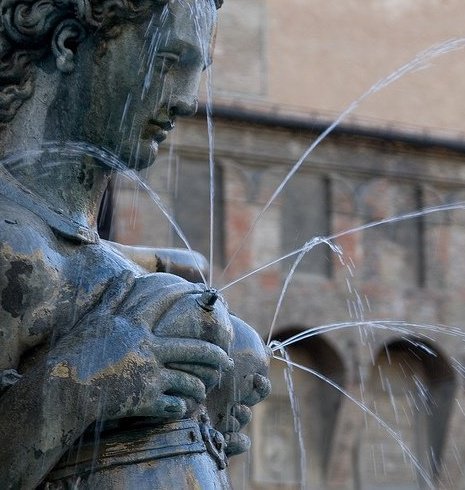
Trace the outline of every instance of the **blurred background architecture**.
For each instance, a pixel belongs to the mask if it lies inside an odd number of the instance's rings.
[[[180,122],[153,167],[143,173],[177,219],[193,248],[209,256],[209,152],[215,160],[215,215],[213,284],[219,287],[256,268],[298,248],[313,237],[338,234],[361,225],[424,208],[465,201],[465,48],[433,59],[362,102],[307,159],[259,221],[241,249],[240,242],[264,205],[305,150],[347,107],[376,83],[432,46],[465,35],[463,1],[452,0],[227,0],[222,9],[212,77],[214,128],[213,147],[209,143],[206,119],[209,90],[204,88],[198,117]],[[303,479],[311,490],[408,490],[427,488],[421,471],[440,489],[465,489],[465,394],[464,390],[465,334],[465,213],[463,209],[435,213],[343,235],[333,242],[343,249],[342,257],[320,244],[302,260],[286,293],[272,337],[281,340],[309,328],[344,322],[365,321],[363,325],[318,334],[289,348],[291,360],[313,369],[342,388],[349,397],[310,373],[294,368],[292,375],[300,410],[301,441],[296,433],[281,361],[272,362],[273,395],[257,408],[249,431],[253,439],[251,453],[232,462],[235,489],[298,489]],[[181,245],[167,221],[142,191],[121,180],[114,187],[106,225],[112,239],[123,243],[165,247]],[[278,298],[295,256],[242,281],[224,291],[231,308],[268,338]],[[418,325],[441,325],[436,333]],[[362,403],[373,413],[364,413]]]

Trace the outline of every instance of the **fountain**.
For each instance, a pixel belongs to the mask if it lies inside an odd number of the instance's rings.
[[[266,369],[270,352],[251,328],[229,312],[221,292],[251,324],[260,325],[274,356],[273,377],[287,365],[295,368],[275,390],[270,404],[258,404],[252,489],[272,483],[339,489],[345,484],[358,488],[457,488],[463,484],[460,440],[464,399],[456,388],[463,373],[462,330],[463,302],[461,264],[450,264],[453,274],[444,272],[450,250],[432,250],[449,232],[459,249],[464,234],[435,216],[464,208],[457,163],[464,160],[454,146],[419,150],[418,137],[405,138],[390,145],[374,131],[345,131],[339,124],[367,98],[447,52],[464,48],[461,38],[431,46],[370,87],[357,98],[318,134],[317,125],[224,107],[218,111],[215,145],[224,182],[227,225],[240,224],[253,246],[246,251],[232,233],[228,238],[223,290],[212,289],[214,214],[210,208],[210,263],[192,249],[173,216],[207,224],[208,205],[199,206],[197,183],[215,180],[211,101],[202,108],[208,122],[208,151],[200,150],[199,139],[207,134],[197,119],[178,121],[181,139],[171,145],[167,161],[179,152],[204,165],[191,168],[184,184],[190,199],[176,199],[174,214],[134,171],[157,163],[149,174],[152,186],[165,155],[157,150],[177,117],[194,113],[200,72],[210,64],[216,11],[211,0],[60,2],[6,0],[2,5],[0,110],[3,165],[0,169],[2,308],[0,326],[0,431],[2,435],[0,486],[8,488],[209,488],[228,487],[227,457],[248,450],[249,440],[240,430],[250,419],[250,408],[269,392]],[[97,213],[104,189],[117,172],[148,193],[189,250],[142,248],[107,242],[96,234]],[[245,8],[261,16],[263,2],[250,3],[238,1],[230,31],[235,37]],[[288,387],[304,388],[300,405],[285,393]],[[450,276],[457,291],[451,302],[442,290]],[[259,46],[261,29],[252,29],[255,35],[240,43]],[[282,254],[296,262],[275,272],[269,265],[282,264]],[[150,224],[145,237],[160,236],[161,226]],[[278,420],[282,408],[302,418]],[[251,87],[260,96],[263,83]],[[402,224],[413,219],[413,232]],[[249,118],[252,128],[236,120]]]
[[[251,419],[249,407],[264,399],[270,388],[266,377],[269,352],[253,329],[230,313],[221,295],[205,283],[206,261],[196,252],[128,247],[102,240],[97,233],[97,214],[106,187],[117,170],[136,178],[129,168],[140,169],[152,163],[176,117],[195,113],[201,72],[210,63],[217,13],[222,1],[166,0],[70,1],[9,0],[2,3],[0,98],[0,145],[4,159],[0,171],[0,274],[2,306],[0,312],[0,435],[0,486],[5,489],[118,488],[229,488],[227,456],[246,451],[250,442],[238,430]]]

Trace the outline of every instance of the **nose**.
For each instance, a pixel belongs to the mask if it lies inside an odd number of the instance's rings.
[[[198,106],[198,97],[192,97],[189,99],[182,99],[180,98],[172,100],[170,106],[169,111],[170,117],[174,117],[179,116],[184,117],[193,116],[197,112]]]

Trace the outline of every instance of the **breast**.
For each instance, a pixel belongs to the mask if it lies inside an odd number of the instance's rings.
[[[136,274],[144,273],[141,269],[129,260],[115,252],[103,242],[90,245],[75,243],[58,239],[55,245],[55,249],[59,254],[60,259],[58,263],[44,269],[36,265],[37,277],[32,279],[37,283],[49,282],[42,285],[42,299],[40,303],[35,303],[30,316],[27,320],[29,341],[37,342],[38,336],[42,338],[52,335],[57,339],[64,335],[89,311],[98,303],[109,282],[120,275],[125,270],[130,269]]]

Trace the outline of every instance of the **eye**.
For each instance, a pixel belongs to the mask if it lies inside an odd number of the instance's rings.
[[[159,52],[156,56],[157,60],[157,64],[159,68],[160,74],[164,74],[168,73],[173,66],[179,62],[180,56],[174,53],[170,52]]]

